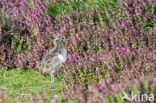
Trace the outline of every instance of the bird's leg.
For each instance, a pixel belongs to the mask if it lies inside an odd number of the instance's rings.
[[[55,74],[51,73],[51,83],[54,83],[54,75]]]

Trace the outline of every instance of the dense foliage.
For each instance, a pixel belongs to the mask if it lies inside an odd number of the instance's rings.
[[[36,67],[38,61],[40,61],[49,50],[54,47],[53,40],[58,33],[64,33],[70,40],[65,46],[68,52],[68,62],[64,65],[64,69],[62,69],[60,75],[62,75],[62,82],[65,83],[74,88],[81,86],[84,90],[88,90],[90,84],[101,85],[98,83],[104,79],[109,81],[112,83],[119,83],[131,79],[138,79],[143,76],[156,75],[156,57],[156,10],[155,1],[147,0],[123,0],[118,1],[112,0],[108,1],[100,0],[94,1],[85,0],[79,1],[71,0],[57,0],[53,1],[47,0],[24,0],[20,1],[8,0],[8,2],[4,1],[0,2],[0,41],[0,67],[3,69],[9,69],[18,68],[31,69]],[[68,89],[64,91],[68,92]]]

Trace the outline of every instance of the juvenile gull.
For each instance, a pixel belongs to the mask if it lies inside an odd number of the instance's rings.
[[[56,35],[55,42],[55,47],[51,50],[50,51],[43,59],[39,64],[38,66],[40,70],[42,70],[44,72],[50,73],[51,75],[51,81],[53,84],[54,80],[54,73],[55,73],[60,70],[60,69],[62,65],[63,62],[64,64],[67,60],[67,52],[65,48],[64,47],[63,42],[67,40],[65,36],[61,34],[60,33],[57,37]]]

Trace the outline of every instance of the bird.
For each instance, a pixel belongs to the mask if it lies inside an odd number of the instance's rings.
[[[51,49],[43,59],[38,65],[39,69],[43,71],[43,73],[48,72],[46,73],[50,73],[51,77],[51,83],[55,82],[54,81],[54,74],[59,71],[63,63],[66,63],[67,59],[67,50],[65,49],[63,44],[64,42],[70,40],[68,39],[62,34],[58,34],[56,37],[54,42],[55,46],[53,49]]]

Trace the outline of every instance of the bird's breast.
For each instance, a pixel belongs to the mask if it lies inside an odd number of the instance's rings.
[[[61,62],[65,63],[66,61],[66,55],[64,55],[58,54],[58,58],[59,58]]]

